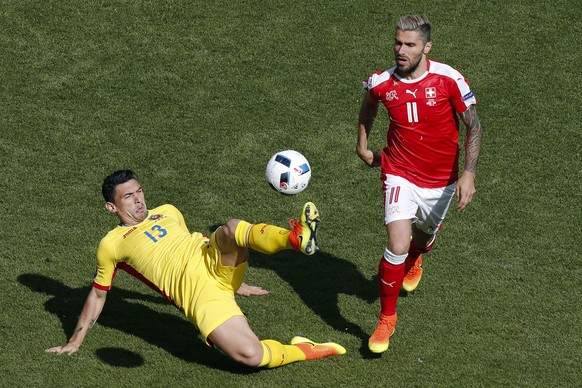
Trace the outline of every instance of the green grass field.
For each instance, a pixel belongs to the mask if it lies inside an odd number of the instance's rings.
[[[0,385],[10,387],[223,386],[227,387],[316,386],[579,386],[582,379],[582,265],[580,257],[581,229],[581,77],[579,71],[582,11],[576,0],[545,2],[511,1],[278,1],[62,1],[2,1],[0,8],[0,129],[1,133],[0,202],[3,216],[0,261]],[[485,133],[474,202],[465,213],[450,212],[437,246],[425,259],[425,276],[418,291],[399,300],[399,323],[388,352],[377,358],[367,351],[366,340],[375,327],[379,304],[374,274],[385,243],[379,171],[366,168],[355,153],[357,117],[362,96],[361,81],[373,72],[394,65],[390,48],[395,20],[402,14],[419,12],[428,15],[434,26],[432,57],[460,69],[471,81]],[[64,343],[71,334],[92,280],[96,243],[117,221],[104,210],[99,187],[104,176],[117,168],[134,168],[146,191],[149,207],[171,202],[183,211],[190,229],[204,232],[233,217],[285,226],[307,200],[313,200],[322,211],[321,252],[310,258],[289,252],[270,257],[252,253],[246,282],[271,290],[268,297],[238,299],[258,337],[288,341],[299,332],[318,340],[336,340],[348,349],[347,355],[270,370],[250,370],[205,347],[193,326],[165,300],[125,274],[118,275],[100,319],[76,355],[56,357],[43,349]],[[295,197],[282,196],[268,188],[263,171],[272,153],[289,147],[305,154],[312,164],[313,176],[309,189]],[[382,112],[370,140],[377,150],[384,145],[387,120]]]

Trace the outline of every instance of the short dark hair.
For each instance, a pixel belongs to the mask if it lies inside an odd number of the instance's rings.
[[[137,178],[136,177],[133,171],[127,169],[125,170],[119,170],[114,172],[106,177],[103,182],[102,187],[102,194],[106,202],[114,202],[115,189],[119,185],[129,181],[129,180]]]

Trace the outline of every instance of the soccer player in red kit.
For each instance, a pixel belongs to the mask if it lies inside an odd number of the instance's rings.
[[[458,198],[457,210],[463,211],[470,202],[475,192],[474,182],[483,131],[476,110],[476,99],[463,75],[448,65],[428,59],[427,55],[431,49],[431,24],[426,17],[418,15],[402,16],[397,22],[393,49],[397,66],[374,74],[363,84],[367,92],[360,109],[357,154],[370,167],[381,166],[385,209],[384,221],[387,232],[387,244],[378,268],[381,309],[378,326],[367,343],[373,353],[386,352],[397,321],[396,304],[401,287],[409,292],[415,290],[422,275],[422,255],[432,248],[453,196]],[[387,145],[380,154],[369,149],[368,139],[380,102],[386,107],[390,122],[387,134]],[[459,116],[466,127],[464,170],[459,177],[458,156]]]

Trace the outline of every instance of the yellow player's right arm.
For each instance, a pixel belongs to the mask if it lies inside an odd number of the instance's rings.
[[[106,299],[107,291],[92,287],[87,298],[75,329],[74,333],[66,344],[46,349],[46,351],[51,353],[62,354],[66,353],[70,355],[76,352],[80,347],[89,331],[97,320],[103,308]]]

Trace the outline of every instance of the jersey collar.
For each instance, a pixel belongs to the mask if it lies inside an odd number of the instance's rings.
[[[407,79],[400,77],[394,70],[394,75],[396,79],[400,82],[404,83],[409,84],[415,83],[420,81],[427,77],[430,71],[430,65],[431,61],[427,58],[427,71],[420,76],[414,79]]]

